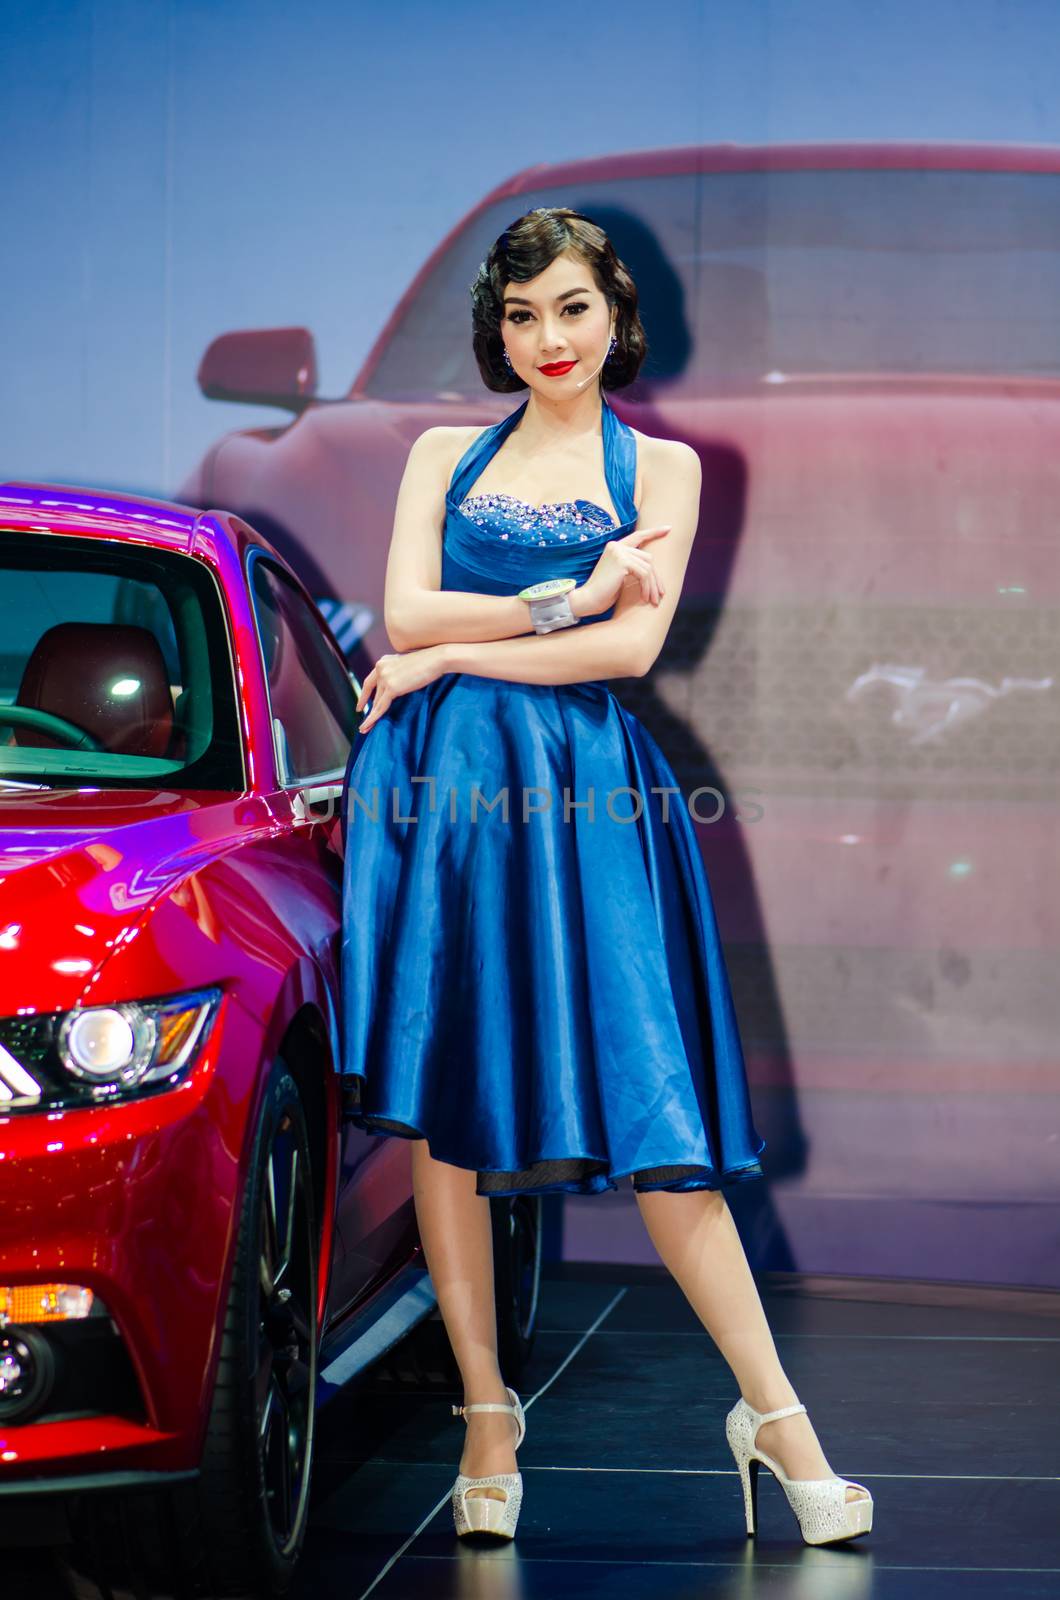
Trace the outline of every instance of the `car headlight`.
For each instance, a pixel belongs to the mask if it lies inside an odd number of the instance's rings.
[[[188,1074],[211,1028],[223,991],[216,987],[162,998],[89,1007],[42,1015],[0,1018],[0,1113],[69,1107],[126,1098],[172,1087]]]
[[[67,1014],[59,1027],[58,1052],[67,1069],[82,1080],[100,1083],[119,1081],[130,1084],[139,1081],[152,1059],[157,1033],[154,1017],[139,1005],[124,1005],[116,1007],[100,1007]]]

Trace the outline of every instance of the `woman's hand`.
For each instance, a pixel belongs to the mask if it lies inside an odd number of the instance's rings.
[[[620,539],[610,540],[606,543],[597,564],[584,584],[578,586],[569,597],[574,614],[579,617],[596,614],[605,611],[615,603],[625,583],[630,577],[641,585],[643,601],[657,605],[665,591],[655,572],[651,554],[638,548],[643,541],[659,537],[670,531],[670,524],[636,530]]]
[[[371,695],[372,701],[371,711],[357,729],[360,734],[365,733],[385,712],[393,700],[414,690],[426,686],[448,670],[444,645],[434,645],[399,653],[386,653],[381,655],[364,680],[357,702],[358,711]]]

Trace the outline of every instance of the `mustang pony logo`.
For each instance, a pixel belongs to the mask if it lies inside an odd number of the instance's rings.
[[[911,745],[920,745],[941,739],[948,733],[985,713],[994,702],[1018,691],[1044,691],[1054,686],[1054,678],[1035,679],[1004,677],[996,688],[982,680],[971,677],[957,677],[936,681],[929,679],[923,667],[877,663],[856,678],[846,692],[845,699],[853,703],[874,686],[883,684],[894,690],[896,702],[890,718],[895,727],[910,731]]]

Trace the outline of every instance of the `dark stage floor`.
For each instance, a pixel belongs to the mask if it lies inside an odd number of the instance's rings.
[[[549,1269],[533,1357],[518,1386],[528,1431],[518,1456],[525,1494],[517,1534],[511,1545],[470,1548],[455,1537],[449,1501],[465,1428],[448,1410],[453,1394],[382,1394],[368,1381],[333,1402],[322,1416],[314,1483],[314,1509],[294,1600],[426,1600],[697,1600],[756,1595],[814,1600],[950,1600],[1056,1600],[1060,1586],[1060,1295],[946,1285],[765,1275],[758,1280],[786,1368],[836,1472],[865,1483],[875,1500],[873,1532],[836,1548],[805,1546],[781,1489],[764,1468],[759,1477],[759,1535],[747,1538],[736,1466],[723,1436],[723,1418],[737,1395],[730,1372],[664,1268],[568,1265]]]
[[[762,1595],[785,1600],[1057,1600],[1060,1586],[1060,1293],[764,1273],[758,1279],[785,1365],[836,1471],[866,1484],[875,1499],[875,1526],[869,1535],[833,1548],[805,1546],[779,1485],[764,1468],[759,1477],[759,1535],[746,1537],[738,1476],[722,1427],[737,1392],[728,1369],[663,1267],[567,1264],[546,1269],[534,1356],[517,1384],[527,1414],[527,1436],[518,1454],[525,1496],[513,1544],[461,1543],[454,1533],[449,1498],[466,1426],[449,1412],[455,1393],[431,1364],[444,1328],[425,1323],[392,1370],[380,1365],[342,1391],[320,1414],[309,1532],[290,1600],[733,1600]],[[6,1550],[0,1558],[0,1597],[97,1600],[99,1591],[61,1578],[58,1556]]]

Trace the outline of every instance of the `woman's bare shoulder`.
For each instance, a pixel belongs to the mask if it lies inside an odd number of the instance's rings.
[[[657,482],[659,477],[683,470],[691,475],[700,474],[701,464],[697,452],[683,440],[669,439],[643,433],[638,429],[632,428],[637,444],[637,483],[634,499],[636,505],[642,505],[645,491],[651,482]]]
[[[419,434],[411,446],[409,456],[417,462],[423,461],[442,473],[445,483],[449,482],[454,468],[461,457],[476,439],[487,430],[480,425],[447,425],[441,424],[429,427]]]
[[[433,425],[422,431],[413,441],[408,453],[405,470],[406,478],[411,476],[437,486],[440,491],[447,493],[456,465],[475,438],[484,431],[480,425]]]
[[[670,466],[683,458],[699,460],[697,452],[683,440],[644,434],[640,430],[632,428],[638,447],[638,455],[647,465]]]
[[[441,425],[432,425],[421,432],[413,442],[413,448],[427,452],[446,454],[448,450],[460,453],[470,445],[474,439],[487,430],[479,424],[467,425]]]

